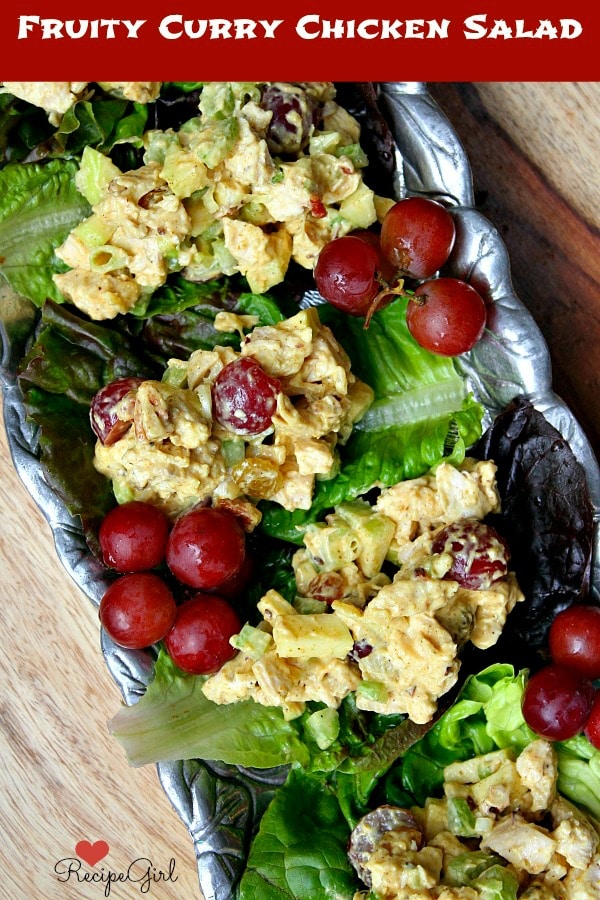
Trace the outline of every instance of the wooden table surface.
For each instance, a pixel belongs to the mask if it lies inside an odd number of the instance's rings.
[[[13,470],[3,432],[0,436],[0,606],[2,610],[0,706],[1,751],[0,784],[0,900],[95,898],[105,896],[106,883],[60,882],[54,868],[58,860],[75,855],[76,842],[105,840],[111,849],[96,871],[126,872],[131,861],[144,856],[157,871],[175,861],[174,880],[151,883],[148,897],[190,900],[201,897],[191,840],[162,790],[153,767],[130,769],[119,747],[107,733],[107,722],[119,707],[120,697],[101,657],[97,614],[57,561],[49,528]],[[597,160],[600,149],[600,83],[432,83],[429,90],[452,121],[471,159],[478,208],[500,229],[510,252],[516,293],[530,309],[550,345],[556,389],[575,411],[596,450],[600,454],[600,185]],[[141,884],[111,884],[110,896],[122,900],[141,896]]]

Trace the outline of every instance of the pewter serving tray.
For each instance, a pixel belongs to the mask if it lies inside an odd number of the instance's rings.
[[[599,527],[600,511],[600,470],[589,442],[569,409],[553,390],[548,349],[536,323],[513,292],[507,251],[497,231],[474,207],[470,164],[455,132],[423,83],[381,83],[381,105],[392,125],[397,150],[396,197],[419,193],[443,200],[452,209],[457,225],[457,241],[448,267],[449,273],[474,282],[493,302],[486,333],[475,349],[458,360],[458,365],[485,410],[484,428],[517,395],[525,395],[567,439],[586,471],[594,510],[595,529],[592,588],[595,599],[600,597]],[[205,900],[230,900],[243,870],[250,841],[262,813],[286,770],[250,770],[199,760],[159,763],[156,770],[164,791],[190,833],[197,862],[199,885]],[[97,606],[108,583],[101,568],[88,551],[79,525],[47,485],[39,462],[35,429],[26,421],[15,372],[36,317],[31,302],[0,288],[0,381],[3,390],[5,427],[16,470],[50,525],[60,561],[88,599]],[[104,658],[126,704],[133,704],[143,694],[152,674],[153,653],[120,649],[102,634]],[[309,292],[303,301],[307,305],[320,301],[318,295]]]

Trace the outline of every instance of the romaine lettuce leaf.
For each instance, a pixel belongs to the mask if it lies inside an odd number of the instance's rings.
[[[123,706],[109,722],[109,731],[121,744],[131,765],[138,766],[161,761],[202,758],[247,767],[268,768],[295,762],[302,764],[307,761],[307,750],[298,738],[296,728],[284,720],[281,710],[263,706],[250,700],[229,705],[226,710],[206,698],[202,690],[203,678],[185,674],[176,667],[165,651],[161,649],[154,668],[154,676],[145,693],[133,706]]]
[[[47,298],[62,302],[62,296],[52,281],[52,275],[67,269],[53,253],[76,225],[91,212],[89,205],[76,189],[74,178],[77,168],[75,162],[55,159],[44,163],[10,164],[0,171],[0,270],[15,292],[31,299],[37,306],[42,306]]]
[[[305,525],[318,520],[325,511],[346,500],[365,494],[374,486],[389,486],[409,478],[417,477],[442,460],[458,463],[463,460],[467,449],[480,438],[482,431],[483,408],[468,392],[463,378],[458,374],[452,359],[433,354],[420,347],[408,332],[405,314],[407,300],[399,299],[374,316],[368,329],[363,329],[363,320],[343,314],[328,305],[318,307],[321,320],[330,327],[350,358],[353,372],[373,388],[375,397],[373,405],[356,425],[347,443],[339,449],[342,470],[334,478],[317,482],[310,511],[289,512],[272,503],[262,502],[263,519],[261,527],[267,534],[300,544]]]

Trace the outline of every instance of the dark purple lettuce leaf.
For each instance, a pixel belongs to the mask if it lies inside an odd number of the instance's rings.
[[[160,376],[160,372],[130,337],[116,330],[84,319],[63,306],[47,301],[43,308],[31,345],[19,366],[18,379],[28,419],[37,426],[37,440],[46,480],[65,504],[70,513],[81,518],[86,536],[90,538],[100,520],[114,502],[110,483],[93,466],[95,437],[90,426],[89,411],[92,398],[101,387],[118,378],[133,375]]]
[[[501,644],[509,648],[514,640],[525,647],[539,649],[544,647],[551,622],[558,612],[575,602],[588,599],[593,535],[593,511],[585,471],[567,442],[530,401],[518,397],[495,420],[472,451],[475,457],[493,459],[498,467],[497,479],[502,502],[502,512],[489,519],[507,539],[512,554],[511,566],[515,572],[527,600],[517,605],[509,617]]]
[[[351,82],[335,82],[336,94],[336,101],[350,112],[358,121],[361,127],[361,145],[370,162],[363,174],[366,184],[382,196],[394,196],[394,177],[396,169],[396,147],[394,137],[389,123],[384,115],[379,103],[377,84],[370,82],[355,83]]]

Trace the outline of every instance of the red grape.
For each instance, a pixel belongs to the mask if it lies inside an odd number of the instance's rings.
[[[407,305],[406,318],[409,331],[415,340],[426,349],[441,356],[457,356],[470,350],[482,337],[486,322],[486,306],[480,294],[470,285],[460,279],[450,278],[439,278],[419,285]]]
[[[203,590],[215,590],[235,576],[241,570],[245,557],[245,534],[236,517],[223,508],[201,507],[184,514],[175,522],[168,539],[166,550],[166,562],[172,573],[184,584]]]
[[[594,688],[592,682],[569,667],[556,664],[551,664],[536,672],[526,684],[522,704],[522,710],[525,721],[533,731],[549,740],[565,740],[579,734],[586,725],[594,697]]]
[[[380,285],[377,279],[379,257],[377,251],[369,242],[354,235],[347,235],[331,241],[323,247],[319,254],[314,271],[315,282],[321,296],[333,306],[355,316],[366,316],[380,289]]]
[[[417,197],[410,197],[399,201],[390,207],[383,220],[381,230],[381,245],[383,254],[400,275],[422,280],[430,277],[436,273],[447,260],[454,245],[456,228],[452,216],[442,204],[429,198]]]
[[[584,731],[585,735],[590,741],[595,748],[600,749],[600,692],[596,692],[596,693]]]
[[[97,392],[92,399],[90,410],[90,422],[92,429],[103,445],[110,445],[114,443],[129,429],[132,420],[125,421],[118,418],[115,411],[116,406],[130,391],[134,391],[145,379],[132,376],[118,379],[106,385]]]
[[[224,582],[220,584],[216,592],[220,595],[228,599],[239,597],[245,591],[249,585],[254,571],[254,562],[250,554],[246,552],[241,568],[232,576]]]
[[[99,530],[99,540],[104,563],[120,572],[137,572],[155,568],[163,562],[170,525],[166,514],[156,506],[140,501],[131,501],[115,507],[104,517]]]
[[[593,680],[600,678],[600,608],[584,604],[575,604],[558,613],[551,625],[548,635],[549,649],[554,662],[568,666]]]
[[[99,608],[99,616],[102,625],[114,642],[129,649],[143,649],[163,639],[174,623],[177,609],[172,592],[164,580],[154,573],[145,572],[122,575],[111,584],[102,596]]]
[[[260,103],[261,107],[272,112],[272,117],[266,132],[266,139],[270,152],[277,155],[298,154],[306,146],[313,131],[319,120],[319,109],[316,99],[308,92],[283,83],[272,83],[263,89]]]
[[[363,229],[351,232],[351,236],[359,238],[374,248],[378,256],[377,271],[382,280],[390,285],[396,284],[399,279],[397,270],[387,259],[382,252],[380,235],[374,231],[366,229]]]
[[[210,674],[215,672],[237,652],[228,641],[241,630],[241,622],[233,607],[221,596],[198,593],[178,606],[176,620],[164,640],[166,650],[173,661],[180,669],[191,674]]]
[[[503,577],[507,574],[510,555],[506,541],[490,526],[473,518],[446,526],[436,537],[432,546],[432,553],[448,553],[452,558],[452,565],[444,577],[456,581],[464,588],[475,590],[487,588],[497,579]]]
[[[279,381],[266,373],[256,361],[250,357],[239,357],[224,367],[215,380],[212,392],[215,419],[224,427],[240,435],[257,435],[269,428],[277,405],[277,397],[281,390],[281,385]]]

